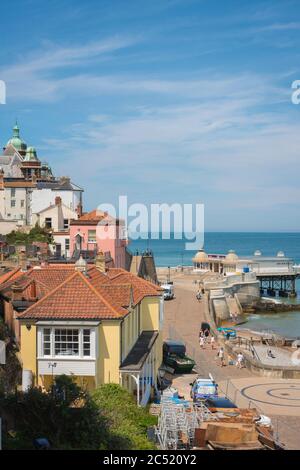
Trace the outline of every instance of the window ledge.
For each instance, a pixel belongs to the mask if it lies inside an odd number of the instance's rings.
[[[95,357],[83,357],[65,356],[50,356],[44,357],[46,356],[40,357],[41,356],[37,357],[37,360],[48,361],[58,361],[56,362],[63,361],[71,361],[69,360],[76,361],[95,361],[98,359]]]

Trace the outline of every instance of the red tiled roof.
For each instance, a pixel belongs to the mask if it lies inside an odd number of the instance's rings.
[[[22,297],[27,300],[32,300],[32,283],[35,282],[38,301],[24,312],[18,315],[18,318],[55,319],[67,318],[72,319],[117,319],[128,315],[128,308],[132,302],[135,306],[146,296],[159,296],[161,288],[122,269],[110,269],[105,274],[101,272],[94,266],[88,267],[86,275],[74,270],[74,265],[45,265],[40,268],[32,268],[14,281],[7,282],[5,290],[0,289],[4,296],[10,297],[12,285],[16,285],[21,288]]]
[[[126,308],[131,305],[132,297],[132,286],[128,284],[112,285],[105,284],[97,287],[97,291],[102,295],[113,305],[122,306],[120,307]]]
[[[7,297],[11,297],[12,293],[11,287],[14,285],[25,288],[22,294],[25,299],[27,299],[26,291],[28,282],[28,280],[34,280],[36,284],[37,295],[39,299],[50,292],[63,282],[68,277],[74,272],[74,265],[68,265],[66,264],[62,265],[54,264],[52,265],[32,268],[25,272],[23,272],[18,268],[14,276],[12,276],[4,283],[0,284],[0,291]]]
[[[64,282],[46,296],[30,307],[23,313],[17,316],[18,318],[53,319],[100,319],[121,318],[128,313],[126,310],[116,305],[111,305],[104,296],[101,295],[90,283],[87,277],[79,271],[75,271],[71,276],[67,278]]]
[[[0,278],[0,288],[1,290],[3,284],[16,278],[23,274],[20,270],[20,267],[18,267],[14,269],[1,275]]]
[[[78,220],[80,221],[83,220],[96,220],[100,221],[105,217],[105,213],[102,211],[100,211],[96,209],[88,213],[83,214]]]
[[[103,220],[103,225],[119,225],[120,221],[119,220],[104,212],[97,209],[94,210],[88,213],[83,214],[82,216],[77,219],[73,219],[70,221],[70,225],[98,225],[100,221],[101,223]]]

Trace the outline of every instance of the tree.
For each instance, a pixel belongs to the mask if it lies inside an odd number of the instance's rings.
[[[32,388],[25,392],[10,393],[0,397],[0,410],[14,422],[15,432],[14,439],[4,435],[4,448],[13,448],[18,449],[32,448],[32,441],[39,437],[46,437],[50,442],[53,448],[62,449],[127,450],[152,449],[156,446],[147,439],[147,428],[157,423],[156,418],[150,415],[147,409],[137,407],[134,399],[131,394],[118,385],[114,384],[103,385],[96,389],[91,395],[76,384],[71,377],[62,375],[55,378],[52,390],[45,392],[40,388]]]
[[[32,445],[33,440],[39,437],[44,437],[48,439],[54,448],[63,449],[93,449],[106,448],[109,434],[106,419],[92,401],[88,393],[75,384],[71,377],[61,376],[55,379],[53,390],[45,393],[39,388],[34,387],[25,392],[17,392],[3,397],[0,401],[0,408],[14,420],[17,434],[22,436],[22,446],[28,448]],[[12,444],[11,440],[7,439],[3,441],[6,448]]]
[[[44,242],[50,244],[54,244],[53,236],[50,230],[40,226],[36,222],[35,226],[30,229],[29,234],[21,230],[13,231],[6,235],[6,242],[10,245],[29,245],[35,242]]]
[[[6,346],[6,362],[4,365],[0,365],[0,393],[4,393],[11,392],[15,390],[17,386],[21,381],[21,365],[17,356],[17,348],[14,342],[11,338],[8,332],[7,326],[0,319],[0,340],[4,341]]]
[[[149,441],[147,437],[147,429],[157,423],[157,418],[149,414],[148,410],[137,406],[134,398],[130,393],[120,386],[116,384],[105,384],[96,389],[91,396],[93,400],[108,420],[110,432],[108,448],[112,450],[117,449],[123,450],[138,449],[146,450],[155,448],[155,444]]]

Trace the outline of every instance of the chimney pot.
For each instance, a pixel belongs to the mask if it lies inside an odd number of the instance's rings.
[[[96,258],[96,267],[100,272],[105,273],[106,271],[105,256],[104,254],[101,250],[97,253]]]

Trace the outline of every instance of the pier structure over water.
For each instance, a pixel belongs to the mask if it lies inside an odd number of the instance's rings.
[[[293,259],[285,256],[283,252],[279,251],[276,256],[263,256],[260,250],[255,251],[254,256],[239,258],[232,249],[227,255],[221,254],[206,254],[203,249],[197,253],[193,259],[193,268],[194,272],[211,272],[220,274],[225,276],[229,276],[234,274],[251,272],[255,273],[257,279],[260,283],[260,291],[262,295],[267,294],[274,297],[278,294],[281,297],[294,297],[297,295],[296,290],[296,281],[300,276],[300,265],[296,265]]]
[[[296,278],[300,277],[300,273],[295,270],[288,273],[280,273],[276,272],[270,273],[256,273],[256,277],[260,282],[260,290],[262,295],[266,293],[271,296],[275,297],[277,292],[280,297],[296,297],[297,294],[296,289]]]

